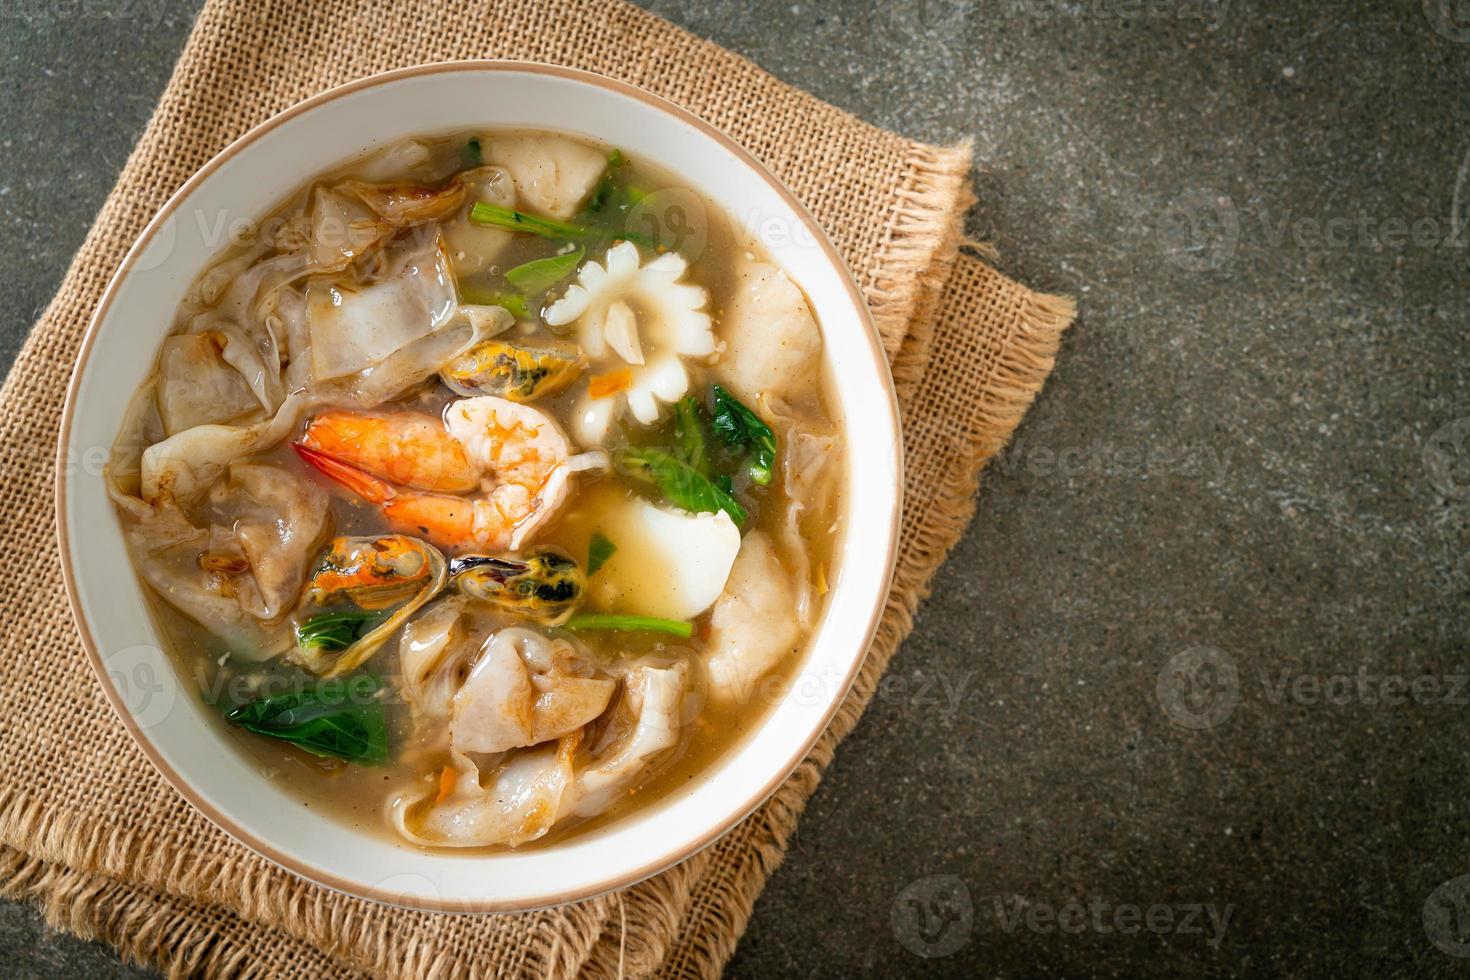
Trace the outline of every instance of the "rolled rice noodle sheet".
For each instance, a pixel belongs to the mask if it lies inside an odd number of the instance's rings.
[[[466,189],[461,180],[456,179],[436,184],[402,180],[379,183],[356,180],[348,180],[337,186],[336,191],[356,198],[366,204],[381,218],[396,229],[444,219],[460,207],[466,196]]]
[[[436,374],[448,363],[503,329],[508,312],[494,307],[494,315],[470,316],[457,313],[448,325],[417,340],[377,363],[355,374],[313,386],[313,399],[319,403],[340,405],[349,403],[359,408],[371,408],[397,397]]]
[[[613,679],[587,676],[579,667],[577,654],[569,640],[551,638],[523,627],[498,630],[487,642],[454,699],[451,738],[454,749],[467,753],[499,753],[552,740],[573,733],[603,713],[617,684]]]
[[[445,595],[429,605],[406,625],[399,641],[400,688],[417,722],[431,722],[438,725],[449,718],[454,704],[454,699],[485,639],[485,632],[481,627],[482,616],[478,609],[473,614],[467,609],[469,601],[464,595]]]
[[[327,531],[327,503],[323,490],[278,466],[236,462],[211,493],[209,524],[195,524],[171,495],[149,503],[112,487],[112,497],[122,508],[124,529],[142,577],[165,602],[228,642],[233,653],[246,657],[270,657],[291,646],[290,630],[283,625],[283,618],[295,605],[309,561]]]
[[[229,466],[227,478],[214,486],[210,500],[219,519],[214,529],[218,533],[210,554],[224,556],[237,551],[249,570],[234,577],[237,596],[243,610],[264,621],[276,621],[294,606],[308,567],[327,530],[327,495],[320,487],[276,465],[235,462]]]
[[[312,194],[310,210],[311,224],[311,242],[308,254],[313,272],[332,273],[340,272],[388,239],[392,232],[392,227],[361,201],[324,187],[317,187]]]
[[[570,811],[579,816],[592,816],[602,812],[627,793],[652,766],[678,742],[687,670],[682,662],[665,667],[638,665],[625,674],[622,695],[602,736],[593,747],[587,767],[578,773],[574,793],[570,801]]]
[[[440,847],[474,847],[500,844],[515,846],[545,835],[568,804],[567,797],[575,782],[573,764],[580,737],[579,733],[538,747],[478,762],[458,752],[453,755],[455,776],[451,791],[443,798],[413,790],[406,792],[391,804],[391,819],[399,832],[411,842]]]
[[[452,275],[436,241],[433,248],[393,256],[389,274],[381,281],[355,290],[330,281],[316,281],[308,288],[306,296],[312,358],[312,375],[319,380],[331,380],[363,371],[431,333],[448,322],[456,310],[455,291]]]
[[[203,333],[170,335],[162,346],[157,394],[158,410],[166,434],[172,435],[198,425],[236,421],[261,412],[261,406],[250,386],[236,368],[224,360],[223,352],[230,339],[221,332],[209,331]]]
[[[142,454],[140,469],[140,494],[144,501],[155,503],[167,497],[187,507],[196,502],[223,473],[227,465],[235,459],[257,454],[284,439],[296,424],[305,403],[303,395],[290,396],[273,417],[245,426],[210,424],[197,426],[180,432],[150,446]]]
[[[419,172],[431,162],[432,154],[425,144],[416,140],[405,140],[379,153],[374,154],[354,170],[355,176],[364,181],[378,181],[401,180],[407,174]]]

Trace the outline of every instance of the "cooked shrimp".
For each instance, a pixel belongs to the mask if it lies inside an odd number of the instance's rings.
[[[442,423],[421,413],[366,414],[343,411],[325,412],[311,419],[296,449],[305,460],[358,496],[376,505],[394,526],[403,532],[420,534],[444,548],[518,549],[555,513],[567,497],[571,469],[567,439],[554,422],[537,409],[490,395],[456,400],[446,407]]]

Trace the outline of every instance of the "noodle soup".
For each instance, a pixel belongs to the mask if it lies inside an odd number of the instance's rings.
[[[488,131],[409,140],[310,181],[200,275],[189,291],[117,438],[107,479],[134,561],[178,668],[257,764],[309,804],[421,848],[529,847],[619,815],[697,777],[780,699],[820,616],[842,515],[843,446],[828,408],[819,329],[799,288],[707,202],[637,153],[533,131]]]

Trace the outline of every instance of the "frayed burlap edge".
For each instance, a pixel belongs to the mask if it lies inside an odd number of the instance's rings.
[[[0,898],[33,904],[49,926],[86,940],[107,943],[127,963],[156,969],[171,978],[205,975],[252,980],[269,977],[283,962],[298,966],[316,980],[351,980],[362,975],[341,967],[319,950],[272,930],[247,925],[221,910],[212,916],[196,908],[185,913],[186,902],[140,890],[137,886],[99,875],[66,868],[7,847],[0,847]]]
[[[972,157],[972,140],[945,147],[920,144],[903,169],[893,205],[880,238],[873,274],[860,284],[890,363],[918,329],[932,328],[936,299],[951,275],[964,214],[975,200],[967,184]]]

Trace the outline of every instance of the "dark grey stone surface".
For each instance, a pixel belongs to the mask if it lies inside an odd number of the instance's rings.
[[[1047,390],[984,481],[975,522],[941,573],[882,695],[838,755],[730,968],[734,975],[1463,976],[1470,947],[1466,789],[1470,765],[1470,568],[1470,307],[1470,176],[1470,12],[1452,0],[1371,4],[1186,0],[1018,0],[883,5],[655,0],[653,9],[868,120],[926,140],[975,139],[980,196],[971,231],[999,243],[1001,268],[1037,287],[1077,294],[1083,311]],[[8,360],[53,289],[146,118],[188,26],[190,3],[133,3],[131,19],[89,2],[45,9],[0,15],[0,261],[5,269],[0,346]],[[0,970],[9,975],[130,975],[101,949],[44,931],[28,908],[0,906]]]

